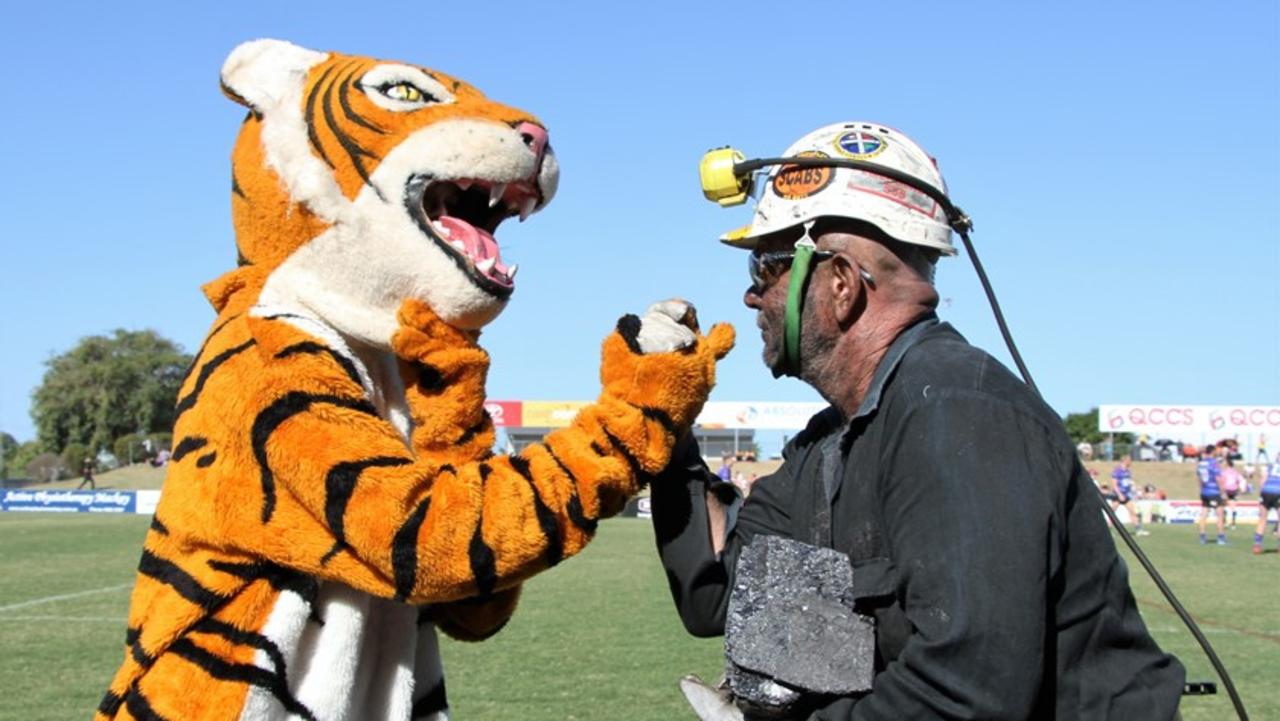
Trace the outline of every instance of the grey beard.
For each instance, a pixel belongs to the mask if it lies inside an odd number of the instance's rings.
[[[815,328],[815,322],[807,305],[802,315],[802,322],[800,342],[800,366],[798,378],[820,391],[827,386],[828,366],[837,340],[837,336],[823,333]]]

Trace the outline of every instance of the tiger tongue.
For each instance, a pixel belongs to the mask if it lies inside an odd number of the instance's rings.
[[[498,246],[492,234],[461,219],[452,216],[442,215],[434,221],[447,231],[446,241],[463,252],[482,272],[491,277],[500,275],[505,276],[507,268],[501,261]],[[489,259],[492,259],[492,266],[488,268],[483,267]]]

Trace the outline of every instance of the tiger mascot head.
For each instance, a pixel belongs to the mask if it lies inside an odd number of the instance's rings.
[[[406,299],[425,301],[448,324],[475,331],[499,315],[513,291],[516,267],[503,261],[493,234],[500,223],[513,215],[523,219],[547,204],[557,187],[558,166],[543,126],[530,114],[489,100],[473,86],[438,72],[413,65],[310,50],[279,40],[257,40],[237,47],[228,58],[220,74],[225,94],[250,109],[233,151],[232,206],[241,267],[205,288],[217,308],[231,304],[300,308],[324,320],[349,337],[376,347],[387,347],[396,328],[395,312]]]

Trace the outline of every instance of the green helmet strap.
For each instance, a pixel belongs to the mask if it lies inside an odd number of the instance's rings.
[[[787,374],[798,377],[800,370],[800,342],[803,304],[807,285],[811,270],[811,262],[815,247],[811,241],[807,242],[796,243],[794,258],[792,262],[784,316],[783,361],[782,368],[774,368],[775,376]]]

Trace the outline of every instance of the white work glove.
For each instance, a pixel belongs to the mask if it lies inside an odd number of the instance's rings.
[[[690,304],[680,299],[671,299],[652,304],[641,318],[641,326],[636,336],[636,340],[641,352],[646,354],[667,352],[684,349],[693,346],[697,339],[696,332],[698,328],[695,308]]]

